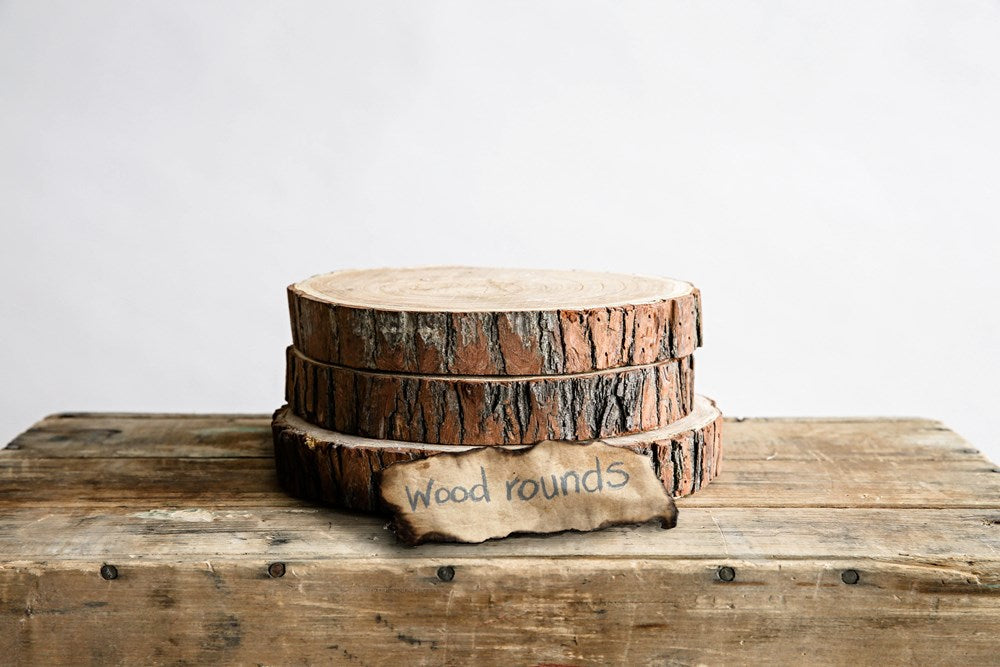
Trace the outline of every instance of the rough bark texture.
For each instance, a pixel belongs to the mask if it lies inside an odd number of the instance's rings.
[[[693,356],[650,365],[567,376],[505,377],[429,376],[367,372],[315,362],[290,347],[287,352],[286,399],[295,413],[314,425],[340,432],[368,437],[440,444],[529,444],[549,439],[584,440],[622,435],[664,427],[690,413],[694,397]]]
[[[360,369],[435,374],[481,375],[542,375],[577,373],[654,363],[690,356],[701,343],[701,302],[698,290],[666,300],[598,308],[479,312],[432,312],[364,308],[326,302],[291,285],[288,289],[293,344],[307,356],[322,362]]]
[[[272,423],[276,466],[279,480],[285,490],[292,495],[343,508],[365,511],[384,512],[380,504],[377,482],[379,472],[397,462],[417,460],[438,454],[465,451],[468,447],[399,442],[361,438],[316,428],[298,418],[285,406],[276,412]],[[709,399],[698,397],[698,405],[691,415],[671,427],[637,435],[601,439],[605,443],[650,455],[654,471],[668,492],[675,497],[688,495],[700,489],[718,474],[722,452],[721,433],[722,415]]]

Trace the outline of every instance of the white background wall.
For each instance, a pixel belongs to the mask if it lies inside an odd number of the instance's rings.
[[[298,279],[335,268],[443,263],[590,268],[660,274],[691,280],[703,289],[707,339],[698,359],[698,386],[733,415],[915,415],[940,418],[999,460],[997,223],[1000,216],[1000,5],[996,2],[418,2],[56,2],[0,0],[0,336],[0,440],[5,441],[46,413],[68,410],[269,412],[282,402],[283,347],[289,342],[284,286]]]

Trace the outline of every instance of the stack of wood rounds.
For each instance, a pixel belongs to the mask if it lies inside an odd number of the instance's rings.
[[[274,414],[273,427],[278,478],[289,493],[337,506],[368,511],[379,511],[377,473],[393,463],[485,446],[521,448],[545,440],[584,442],[596,440],[649,454],[656,473],[672,496],[688,495],[707,483],[718,473],[721,454],[721,414],[711,400],[694,395],[694,350],[702,343],[700,292],[689,283],[670,279],[581,271],[439,267],[342,271],[316,276],[288,287],[293,344],[287,351],[286,404]]]

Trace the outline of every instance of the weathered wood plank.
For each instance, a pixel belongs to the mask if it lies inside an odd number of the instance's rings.
[[[117,580],[104,581],[94,565],[21,562],[0,565],[0,654],[14,663],[211,663],[496,664],[624,664],[994,664],[1000,627],[1000,580],[995,562],[951,568],[837,560],[701,561],[586,558],[573,559],[528,558],[509,560],[484,557],[454,564],[454,579],[443,582],[435,573],[450,560],[435,558],[395,561],[338,559],[287,562],[285,576],[270,579],[262,565],[231,561],[122,564]],[[735,580],[726,583],[717,576],[720,564],[734,568]],[[858,568],[859,582],[850,586],[842,580],[843,570]]]
[[[114,505],[147,507],[152,503],[196,507],[211,503],[227,506],[295,504],[278,487],[273,460],[264,458],[217,459],[134,458],[128,459],[18,458],[0,452],[0,508],[19,506]],[[778,465],[765,461],[724,461],[721,474],[710,485],[686,501],[689,506],[720,507],[808,507],[993,508],[1000,497],[1000,472],[980,456],[953,460],[945,468],[930,460],[902,461],[883,469],[837,462],[785,461]]]
[[[210,502],[231,505],[294,505],[297,501],[286,496],[277,485],[273,460],[266,458],[84,458],[23,458],[0,451],[0,509],[18,506],[150,506],[175,504],[198,507]]]
[[[80,458],[103,457],[125,458],[138,457],[205,458],[234,457],[272,457],[270,415],[181,415],[126,413],[61,413],[46,417],[12,440],[5,451],[18,451],[18,457],[63,457]]]
[[[21,449],[0,452],[0,654],[11,663],[236,663],[351,662],[357,664],[610,664],[995,663],[1000,632],[1000,472],[959,437],[926,420],[752,420],[726,422],[726,460],[721,476],[697,495],[681,500],[677,529],[615,528],[591,534],[512,539],[480,545],[428,545],[414,549],[401,548],[379,519],[304,504],[281,493],[275,482],[268,417],[145,417],[80,415],[50,418],[14,441]],[[98,571],[104,562],[117,566],[118,579],[103,580]],[[270,578],[267,564],[284,562],[284,577]],[[436,576],[442,565],[455,568],[451,582]],[[719,579],[720,567],[733,568],[733,582]]]
[[[9,443],[23,457],[174,457],[179,458],[272,457],[271,415],[178,415],[127,413],[65,413],[47,416]],[[726,419],[726,460],[808,461],[834,458],[838,460],[891,464],[892,460],[932,460],[943,464],[947,460],[985,460],[978,450],[936,421],[919,419],[787,418],[731,419]]]
[[[894,459],[928,459],[938,461],[953,458],[982,458],[982,454],[954,432],[936,421],[920,419],[830,418],[753,418],[727,420],[727,442],[732,437],[740,442],[734,451],[727,452],[727,461],[733,458],[773,461],[792,460],[807,461],[829,459],[844,461],[868,460],[877,465],[894,465]]]
[[[891,509],[763,508],[750,512],[740,508],[688,508],[682,498],[677,526],[667,532],[654,526],[618,527],[588,534],[565,533],[540,539],[533,537],[514,538],[477,545],[424,545],[413,550],[400,546],[381,518],[306,505],[291,507],[170,507],[151,504],[145,508],[38,507],[4,511],[0,519],[0,561],[31,559],[42,561],[130,562],[134,560],[242,560],[263,563],[270,559],[350,558],[367,559],[403,559],[441,557],[455,561],[471,558],[577,557],[691,559],[851,558],[904,564],[929,563],[959,567],[969,560],[1000,562],[1000,509],[936,510]]]
[[[881,468],[868,463],[833,459],[819,461],[784,461],[777,465],[770,461],[752,460],[724,461],[723,472],[705,489],[687,500],[690,506],[772,507],[941,508],[977,507],[986,508],[996,507],[1000,498],[1000,471],[982,456],[951,460],[945,468],[933,460],[900,460]]]

